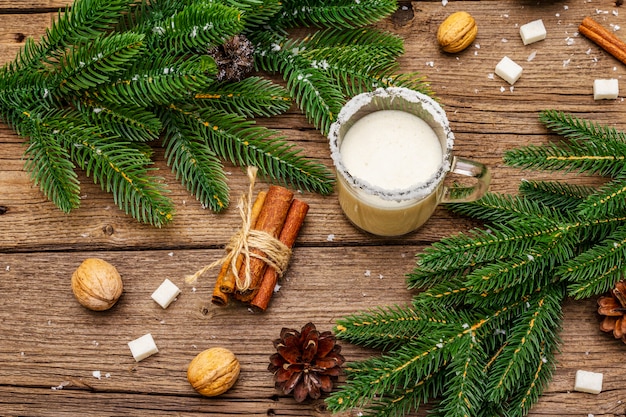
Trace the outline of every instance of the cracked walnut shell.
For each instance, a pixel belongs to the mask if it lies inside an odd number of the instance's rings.
[[[234,353],[227,349],[219,347],[208,349],[198,354],[190,363],[187,370],[187,378],[189,382],[196,391],[202,395],[209,397],[220,395],[230,389],[235,383],[240,373],[240,364]]]
[[[71,285],[74,295],[80,304],[91,310],[97,311],[101,311],[109,309],[117,302],[121,295],[123,290],[123,283],[120,275],[115,267],[109,263],[99,258],[89,258],[84,260],[74,272],[71,278]]]
[[[443,51],[451,53],[460,52],[469,46],[475,39],[477,35],[477,26],[474,18],[468,12],[460,11],[451,14],[440,25],[437,32],[437,39]]]

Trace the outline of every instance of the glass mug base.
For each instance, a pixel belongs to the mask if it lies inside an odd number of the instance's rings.
[[[363,196],[349,186],[343,178],[339,176],[337,183],[338,200],[344,214],[353,225],[364,231],[378,236],[389,237],[395,237],[407,234],[421,227],[431,216],[435,210],[440,200],[441,189],[421,200],[402,204],[395,204],[391,207],[382,205],[362,203]]]

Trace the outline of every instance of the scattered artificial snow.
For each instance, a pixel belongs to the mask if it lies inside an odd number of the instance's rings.
[[[58,386],[54,386],[50,388],[53,390],[62,390],[62,389],[70,384],[70,381],[62,381]]]

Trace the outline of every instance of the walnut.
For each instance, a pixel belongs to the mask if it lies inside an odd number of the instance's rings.
[[[437,39],[440,45],[445,52],[454,53],[462,51],[470,45],[475,39],[477,35],[477,26],[474,18],[467,12],[460,11],[452,14],[445,19],[438,28]]]
[[[95,258],[89,258],[84,260],[78,268],[73,273],[71,279],[71,286],[74,294],[79,303],[90,310],[101,311],[109,309],[117,302],[123,291],[123,283],[120,275],[115,267],[109,263],[101,259]]]
[[[202,395],[210,397],[219,395],[230,389],[235,383],[240,373],[240,365],[238,359],[230,350],[220,347],[208,349],[198,354],[190,363],[187,370],[187,378],[189,382],[196,391]]]

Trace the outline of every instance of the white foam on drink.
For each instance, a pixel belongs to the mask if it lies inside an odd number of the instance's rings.
[[[425,121],[410,113],[398,110],[379,110],[368,115],[357,121],[345,134],[340,146],[340,151],[344,166],[349,173],[375,187],[389,191],[408,188],[425,182],[432,178],[442,165],[443,155],[440,142],[435,132]]]

